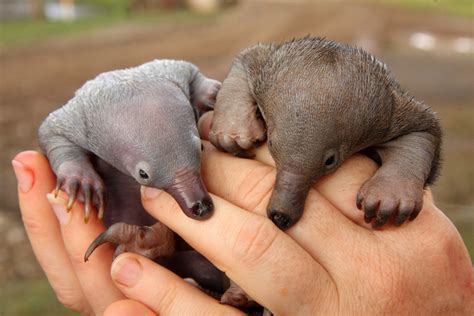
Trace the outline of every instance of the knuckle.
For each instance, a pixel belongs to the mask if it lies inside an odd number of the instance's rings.
[[[437,236],[431,238],[429,244],[428,242],[424,248],[423,246],[424,255],[431,257],[432,260],[435,260],[432,262],[445,262],[450,256],[454,249],[458,248],[459,246],[460,237],[454,227],[446,225],[443,230],[440,226]]]
[[[22,212],[22,220],[24,225],[27,232],[32,235],[36,235],[43,234],[43,227],[41,224],[42,221],[34,215]]]
[[[85,265],[84,258],[84,249],[76,249],[74,246],[73,249],[70,245],[70,247],[66,247],[72,264],[77,268],[87,269],[89,267]]]
[[[367,293],[368,291],[372,297],[374,304],[373,308],[376,310],[386,312],[393,311],[396,306],[394,306],[394,302],[400,302],[410,298],[405,296],[409,294],[406,290],[408,285],[406,275],[402,272],[401,267],[404,263],[398,261],[400,257],[395,260],[386,258],[380,255],[377,260],[373,261],[371,265],[371,274],[370,281],[365,285]]]
[[[154,296],[156,299],[155,304],[155,310],[164,315],[171,314],[173,307],[177,302],[176,301],[178,297],[178,288],[175,282],[166,282],[162,286],[158,286],[155,291]]]
[[[64,287],[60,288],[55,288],[55,293],[58,300],[64,307],[80,312],[83,312],[85,308],[83,299],[82,294],[75,290],[70,288]]]
[[[244,222],[237,235],[232,248],[232,252],[235,258],[239,260],[245,264],[250,266],[257,265],[263,261],[268,253],[270,252],[279,232],[277,228],[266,218],[259,216],[250,216],[248,220]]]
[[[244,203],[244,208],[254,212],[265,208],[269,198],[275,182],[275,173],[273,167],[259,166],[250,170],[236,191],[239,197]]]

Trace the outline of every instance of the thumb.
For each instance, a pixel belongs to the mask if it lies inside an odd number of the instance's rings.
[[[219,302],[207,295],[197,288],[188,283],[170,271],[146,258],[132,253],[123,253],[114,260],[111,271],[111,275],[117,286],[128,298],[138,301],[144,304],[154,312],[160,315],[194,315],[198,314],[207,315],[241,315],[241,312],[229,306],[220,304]]]

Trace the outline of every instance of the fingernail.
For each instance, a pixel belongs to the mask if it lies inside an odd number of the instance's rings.
[[[137,284],[141,277],[142,273],[142,268],[140,264],[136,259],[127,257],[121,257],[123,258],[118,257],[113,263],[111,271],[111,275],[113,280],[122,285],[128,287],[132,287]]]
[[[66,209],[66,201],[58,197],[56,198],[53,196],[55,195],[50,193],[46,195],[46,196],[61,226],[65,226],[66,225],[70,222],[72,213],[70,212],[68,213]]]
[[[32,171],[24,164],[16,160],[12,160],[12,166],[17,179],[19,188],[22,193],[26,193],[29,192],[33,185],[34,177],[34,175]]]
[[[163,191],[155,188],[154,188],[142,186],[141,189],[142,196],[146,199],[154,199],[158,197],[162,192]]]

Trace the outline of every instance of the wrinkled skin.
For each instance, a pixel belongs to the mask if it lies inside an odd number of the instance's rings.
[[[212,203],[200,177],[200,157],[201,145],[195,121],[197,113],[213,106],[220,83],[204,77],[193,64],[181,61],[156,60],[134,68],[105,73],[86,83],[65,106],[50,114],[39,129],[39,144],[49,159],[58,179],[56,193],[62,188],[70,197],[68,205],[69,210],[77,197],[84,202],[86,207],[85,222],[89,218],[91,206],[96,206],[100,216],[104,214],[106,202],[105,190],[107,186],[109,198],[120,206],[128,206],[126,195],[137,190],[140,184],[163,189],[171,193],[188,216],[199,219],[206,219],[212,213]],[[122,215],[114,213],[108,223],[120,221]],[[148,224],[150,217],[136,220]],[[128,177],[135,179],[136,185],[132,187]]]
[[[435,205],[429,192],[425,196],[424,210],[420,214],[420,219],[409,225],[375,231],[365,222],[353,203],[360,186],[378,170],[374,163],[362,155],[353,155],[336,172],[321,180],[310,190],[306,210],[298,224],[284,233],[280,231],[266,218],[266,202],[273,184],[276,170],[265,145],[256,150],[256,160],[236,159],[205,144],[203,159],[203,177],[217,209],[209,221],[194,221],[184,215],[171,196],[165,193],[146,198],[143,202],[149,213],[170,227],[250,293],[259,302],[278,315],[471,315],[474,308],[474,277],[471,260],[461,237],[455,227]],[[63,206],[48,203],[45,195],[53,190],[55,177],[43,155],[30,151],[21,153],[14,158],[19,184],[18,194],[23,221],[34,252],[61,304],[85,315],[243,315],[240,311],[214,300],[166,269],[141,256],[131,253],[121,254],[113,263],[110,275],[113,250],[108,245],[99,248],[89,262],[83,263],[82,256],[84,249],[105,228],[94,216],[86,226],[83,222],[84,205],[76,203],[69,214]],[[121,268],[133,262],[141,264],[141,275],[135,283],[126,285],[119,278]]]
[[[213,211],[213,203],[201,178],[200,169],[202,145],[197,128],[196,121],[199,116],[213,107],[220,82],[204,77],[194,65],[182,61],[156,60],[135,68],[104,73],[84,85],[66,105],[49,115],[39,129],[39,143],[57,177],[55,197],[61,189],[69,195],[67,209],[71,210],[76,200],[84,203],[84,222],[88,222],[93,206],[98,210],[98,217],[103,218],[107,229],[94,240],[85,253],[84,258],[86,262],[97,247],[109,242],[117,245],[114,256],[127,252],[137,253],[157,261],[182,277],[191,278],[207,289],[222,293],[229,285],[229,279],[208,261],[185,244],[177,242],[174,233],[152,217],[144,210],[140,200],[140,186],[159,188],[171,194],[185,214],[192,219],[204,220],[210,217]]]
[[[301,216],[309,189],[314,182],[323,176],[335,171],[350,155],[362,151],[382,165],[374,176],[362,185],[355,203],[364,211],[366,223],[373,222],[374,227],[381,227],[392,218],[397,226],[415,218],[422,209],[424,188],[433,182],[438,174],[441,142],[441,129],[437,118],[431,108],[408,95],[398,84],[388,71],[385,65],[367,53],[357,49],[320,38],[307,37],[280,44],[261,44],[248,48],[238,55],[218,95],[215,107],[215,114],[209,139],[217,148],[240,156],[249,156],[248,151],[267,138],[269,150],[277,166],[277,180],[267,208],[267,214],[278,227],[285,230],[295,224]]]

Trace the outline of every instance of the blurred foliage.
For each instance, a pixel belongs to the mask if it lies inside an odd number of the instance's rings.
[[[161,9],[133,12],[129,9],[131,0],[76,0],[76,4],[93,5],[97,12],[93,15],[69,21],[51,21],[31,18],[31,19],[10,20],[0,22],[0,46],[16,44],[26,44],[53,36],[69,35],[75,33],[83,33],[89,31],[113,26],[125,23],[146,24],[166,23],[171,21],[180,23],[209,18],[209,14],[198,13],[188,10],[182,8],[174,10],[165,10]]]
[[[402,7],[409,9],[421,10],[425,10],[448,14],[466,16],[474,16],[474,5],[472,0],[378,0],[375,2],[380,3],[382,2],[390,5]]]
[[[463,104],[458,104],[452,103],[447,106],[436,108],[444,130],[443,160],[456,163],[444,163],[441,172],[443,176],[439,180],[433,188],[434,193],[438,200],[443,201],[456,201],[456,203],[460,203],[474,211],[474,165],[472,162],[473,149],[471,144],[474,133],[474,124],[471,123],[474,116],[474,107]]]
[[[38,315],[59,316],[79,315],[79,314],[68,310],[59,303],[54,293],[46,279],[37,279],[39,280],[22,281],[12,282],[8,284],[4,284],[0,289],[0,315],[11,316]]]
[[[80,19],[72,21],[50,21],[29,19],[25,20],[9,21],[1,23],[0,32],[0,45],[24,43],[27,43],[33,40],[41,40],[52,35],[61,35],[94,29],[100,27],[110,26],[125,19],[121,16],[113,16],[102,16]]]
[[[80,4],[85,4],[95,6],[103,9],[107,9],[109,13],[114,14],[126,14],[130,5],[130,3],[133,1],[129,0],[75,0],[75,3]]]
[[[471,258],[471,262],[474,262],[474,219],[473,221],[474,216],[463,218],[461,216],[460,211],[462,211],[462,207],[461,209],[457,209],[455,213],[447,213],[448,216],[455,224],[462,237]],[[472,212],[467,212],[473,209],[466,209],[463,213],[464,215],[468,214],[472,214]]]
[[[153,25],[157,23],[167,23],[172,21],[175,23],[184,23],[209,18],[211,15],[205,15],[187,10],[181,9],[173,11],[159,10],[151,12],[144,12],[133,14],[127,14],[121,10],[113,11],[104,15],[99,15],[78,19],[71,21],[53,21],[29,19],[25,20],[9,21],[0,23],[0,46],[19,44],[28,44],[34,41],[43,40],[50,37],[64,35],[80,33],[109,27],[126,23],[133,24],[145,24]]]

